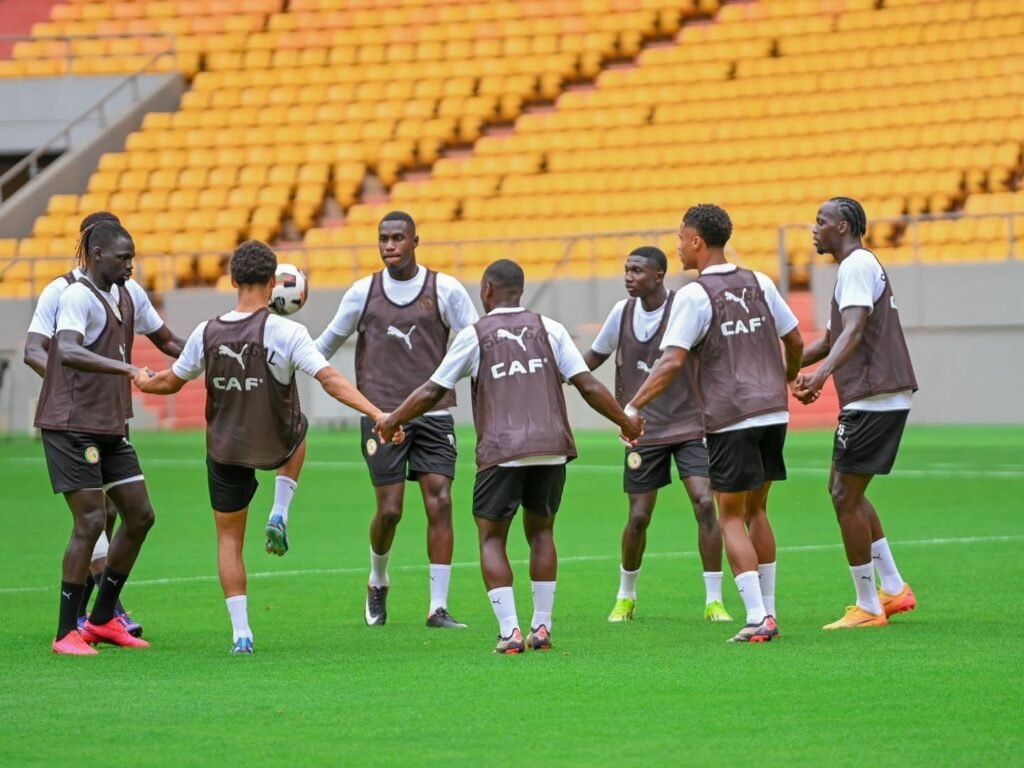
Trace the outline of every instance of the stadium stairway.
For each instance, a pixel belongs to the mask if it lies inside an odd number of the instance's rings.
[[[791,428],[798,429],[830,427],[834,425],[839,408],[838,398],[831,378],[829,378],[818,400],[809,406],[805,406],[792,399],[790,404]],[[798,318],[805,345],[808,345],[822,336],[825,330],[816,328],[813,295],[808,291],[791,292],[786,300]]]
[[[160,427],[166,429],[186,429],[203,428],[205,424],[205,387],[202,378],[187,384],[180,392],[172,396],[142,395],[135,391],[135,403],[137,408],[140,403],[144,409],[155,416]],[[133,348],[133,364],[140,366],[147,366],[156,372],[165,369],[169,363],[168,358],[156,348],[150,340],[143,336],[136,336]]]

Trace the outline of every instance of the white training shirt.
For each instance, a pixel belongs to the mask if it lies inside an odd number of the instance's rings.
[[[330,364],[317,349],[306,328],[298,323],[281,316],[269,314],[264,330],[264,345],[268,353],[268,360],[272,375],[280,383],[286,385],[290,383],[296,370],[300,370],[313,377]],[[208,321],[202,321],[189,337],[180,356],[172,365],[172,372],[182,380],[191,380],[197,378],[205,368],[203,336]],[[252,313],[231,311],[219,317],[223,321],[238,321],[250,317]]]
[[[591,346],[593,352],[603,355],[611,355],[617,350],[619,343],[619,332],[627,300],[621,300],[614,305],[597,336]],[[651,312],[644,310],[642,301],[637,300],[633,316],[633,334],[641,342],[645,342],[651,339],[657,332],[662,320],[667,301]]]
[[[710,297],[698,282],[690,282],[679,291],[673,303],[661,345],[662,350],[671,347],[679,347],[689,351],[705,337],[710,327],[713,313]],[[799,323],[796,316],[782,298],[772,280],[762,273],[754,271],[754,274],[763,292],[780,338],[795,329]],[[749,418],[717,431],[722,432],[787,423],[789,419],[789,410],[782,410]],[[716,264],[706,268],[701,274],[724,274],[735,271],[738,267],[732,264]]]
[[[479,340],[475,328],[471,326],[460,330],[444,359],[429,380],[447,389],[453,389],[458,381],[466,376],[477,377],[480,360]],[[568,380],[589,370],[581,354],[563,325],[543,315],[542,319],[560,373],[564,379]],[[524,458],[500,464],[506,467],[565,464],[567,456],[537,456]],[[522,307],[495,308],[489,314],[507,314],[525,311]]]
[[[358,279],[344,295],[334,318],[316,341],[317,349],[329,360],[348,338],[355,333],[367,301],[373,275]],[[464,286],[456,278],[438,272],[436,278],[438,308],[442,319],[456,334],[476,322],[479,316]],[[387,298],[397,305],[404,306],[414,301],[420,294],[426,280],[427,270],[423,265],[419,265],[415,276],[406,282],[393,279],[387,270],[383,270],[382,287]]]
[[[874,304],[878,301],[885,289],[885,273],[874,254],[865,249],[857,249],[844,259],[839,265],[834,295],[840,311],[849,307],[866,307],[871,314]],[[850,410],[883,412],[888,411],[911,410],[913,391],[909,390],[872,396],[847,404],[844,409]]]
[[[63,278],[59,278],[48,285],[40,298],[29,330],[50,337],[56,332],[67,330],[76,331],[84,336],[83,344],[87,347],[95,343],[105,328],[107,319],[106,312],[100,299],[81,282],[88,279],[79,275],[79,282],[69,284]],[[135,332],[144,335],[153,333],[163,326],[164,322],[156,312],[142,286],[130,279],[125,285],[135,305]],[[113,310],[115,315],[119,315],[119,286],[113,284],[109,293],[96,288]],[[54,298],[58,301],[55,320],[51,323],[49,319]],[[45,295],[46,305],[42,306]]]

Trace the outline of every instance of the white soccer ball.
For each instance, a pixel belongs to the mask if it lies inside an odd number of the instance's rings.
[[[271,311],[279,315],[290,315],[301,309],[307,299],[307,280],[303,272],[293,264],[283,263],[278,265],[275,275],[276,281],[268,306]]]

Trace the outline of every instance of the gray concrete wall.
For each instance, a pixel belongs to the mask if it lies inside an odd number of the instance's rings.
[[[36,218],[45,212],[50,197],[56,194],[82,194],[103,153],[121,151],[129,133],[139,128],[146,113],[153,111],[173,111],[177,109],[186,83],[179,73],[141,75],[137,100],[130,85],[110,101],[105,111],[106,125],[94,122],[74,132],[74,145],[47,167],[33,180],[0,205],[0,238],[24,237],[30,234]],[[65,110],[70,116],[66,119],[42,121],[49,127],[39,127],[32,143],[22,154],[26,154],[51,138],[68,120],[78,116],[112,89],[121,78],[112,77],[40,79],[36,82],[17,80],[26,89],[36,88],[30,100],[19,90],[9,96],[51,108],[51,114],[60,111],[54,102],[64,99],[74,101],[75,108]],[[8,112],[6,102],[0,99],[6,116],[18,113]],[[39,89],[50,88],[54,91],[41,97]],[[7,82],[0,79],[0,87]]]
[[[1015,298],[1024,282],[1024,262],[961,266],[896,267],[889,269],[921,388],[916,398],[912,419],[918,423],[1024,424],[1019,382],[1024,376],[1024,303]],[[613,303],[625,296],[620,279],[568,279],[550,283],[538,298],[539,285],[528,285],[525,304],[564,323],[581,349],[588,349]],[[29,401],[38,394],[39,378],[21,363],[21,350],[32,307],[31,301],[0,301],[0,360],[10,362],[0,392],[0,431],[23,431],[29,424]],[[233,307],[234,295],[207,289],[178,290],[164,298],[163,316],[174,331],[187,336],[197,323]],[[313,423],[349,426],[356,424],[355,416],[321,393],[316,383],[301,375],[300,382],[305,408]],[[307,326],[315,337],[334,315],[344,291],[314,289],[304,309],[293,318]],[[819,327],[824,327],[835,268],[816,269],[813,287]],[[570,386],[565,393],[572,423],[580,428],[604,425]],[[354,378],[354,339],[347,342],[332,361],[344,374]],[[460,384],[456,419],[470,424],[468,381]],[[607,362],[596,374],[610,387],[614,368]],[[671,287],[679,287],[686,279],[675,271],[668,280]],[[478,284],[466,285],[479,310]]]
[[[1024,373],[1024,261],[946,265],[911,265],[886,267],[921,390],[915,395],[912,422],[930,423],[1024,424],[1024,400],[1021,396]],[[835,281],[836,266],[815,268],[812,281],[817,326],[825,328]]]

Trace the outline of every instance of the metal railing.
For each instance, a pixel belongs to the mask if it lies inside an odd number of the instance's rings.
[[[72,145],[72,130],[88,121],[95,119],[101,127],[108,127],[107,106],[122,91],[129,89],[133,103],[138,103],[142,97],[139,82],[140,77],[150,71],[151,67],[162,58],[176,55],[174,36],[166,33],[146,34],[94,35],[47,37],[35,37],[0,35],[0,42],[16,40],[47,41],[63,41],[67,43],[70,69],[73,57],[72,42],[84,39],[120,38],[135,37],[162,38],[167,41],[168,49],[154,53],[134,72],[125,76],[118,84],[78,116],[67,123],[49,139],[23,158],[0,177],[0,205],[15,193],[5,193],[6,188],[25,173],[27,177],[26,184],[36,177],[40,170],[40,161],[44,156],[67,151]]]
[[[868,224],[869,231],[865,241],[867,246],[878,251],[883,263],[887,263],[885,253],[895,248],[911,247],[911,263],[940,261],[931,259],[928,252],[932,244],[922,236],[922,228],[930,223],[976,220],[1005,220],[1005,237],[994,252],[991,245],[978,245],[976,256],[985,256],[987,261],[1002,260],[1009,261],[1024,257],[1018,245],[1018,226],[1023,233],[1024,211],[1001,211],[997,212],[963,212],[907,215],[896,217],[870,218]],[[778,228],[777,248],[780,290],[785,294],[791,288],[794,266],[806,264],[808,282],[816,264],[834,263],[832,257],[819,255],[814,250],[811,238],[812,223],[797,224],[784,224]],[[803,243],[793,243],[789,235],[799,233]],[[948,248],[949,243],[935,243],[936,248]],[[797,257],[801,251],[807,256],[806,260]]]

